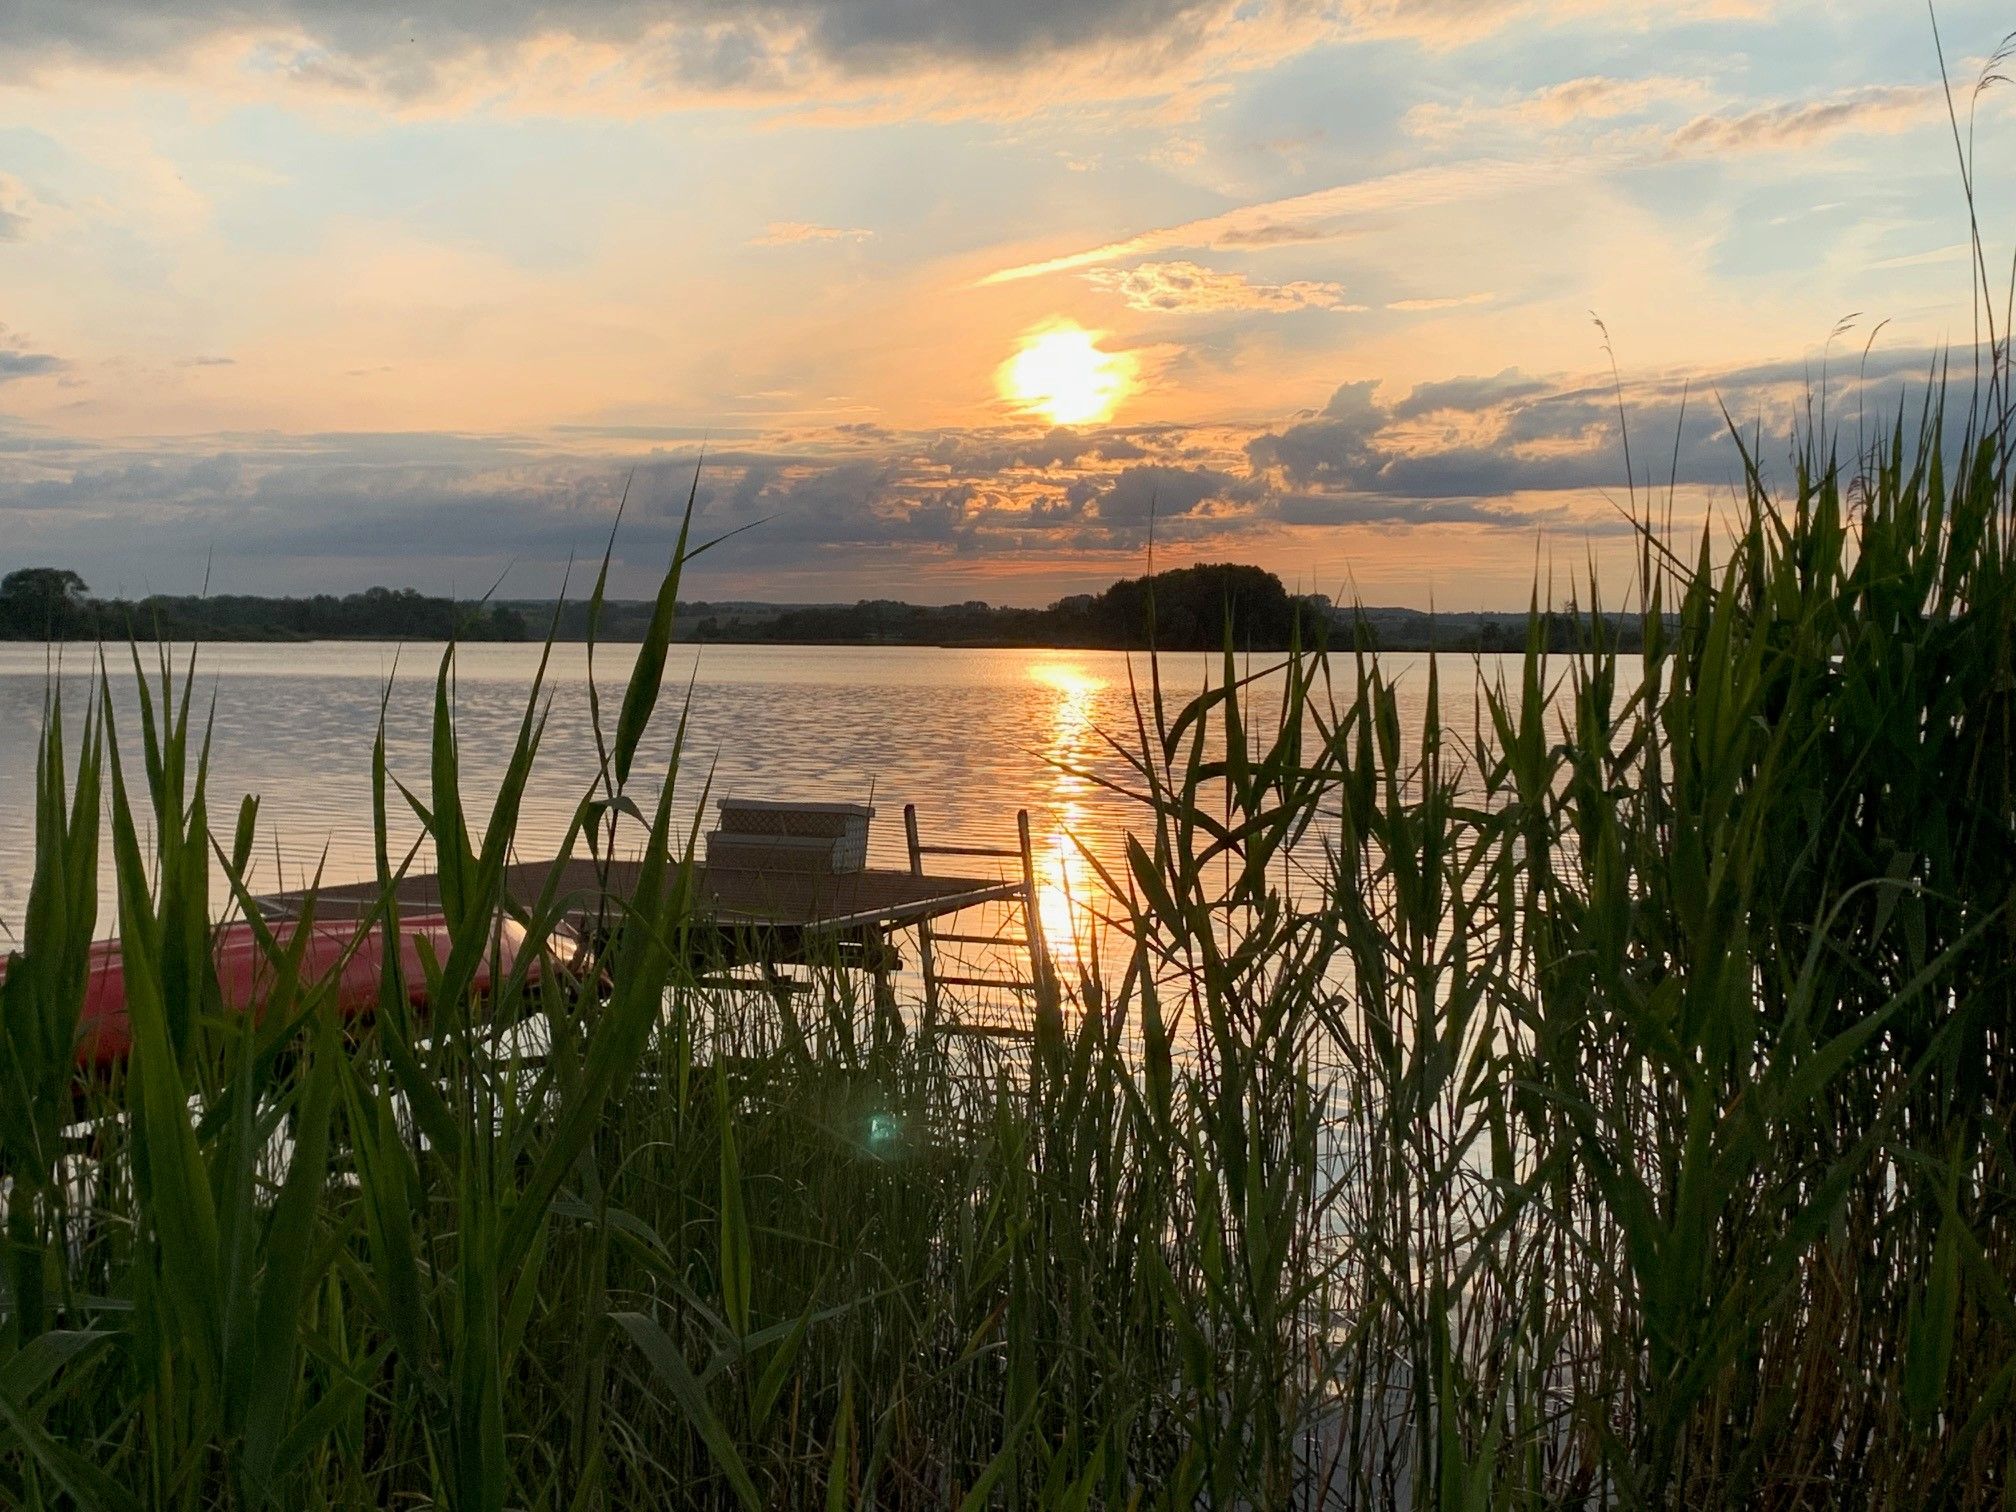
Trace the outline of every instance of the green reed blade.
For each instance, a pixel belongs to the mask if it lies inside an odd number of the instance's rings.
[[[757,1509],[764,1505],[732,1437],[705,1397],[676,1345],[651,1317],[636,1312],[617,1312],[610,1316],[640,1350],[655,1375],[704,1440],[717,1468],[745,1509]]]

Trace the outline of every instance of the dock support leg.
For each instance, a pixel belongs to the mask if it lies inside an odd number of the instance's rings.
[[[760,964],[763,982],[778,1010],[781,1033],[786,1046],[802,1060],[810,1060],[810,1052],[794,1002],[794,995],[801,987],[780,970],[775,960],[766,957]]]
[[[931,928],[928,922],[920,920],[916,926],[920,970],[924,985],[925,1022],[935,1026],[940,1009],[939,988]],[[915,804],[905,804],[904,816],[911,871],[916,876],[924,875],[924,864]]]
[[[877,1039],[892,1043],[901,1042],[904,1030],[888,963],[894,956],[883,930],[870,930],[865,937],[866,948],[871,964],[870,970],[873,998],[873,1010]]]

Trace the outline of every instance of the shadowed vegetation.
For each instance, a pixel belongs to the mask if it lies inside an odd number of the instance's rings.
[[[62,569],[30,567],[8,572],[0,581],[0,640],[91,640],[133,638],[168,641],[278,641],[315,639],[486,640],[520,641],[528,637],[524,614],[502,603],[472,606],[406,589],[373,588],[340,597],[326,594],[300,598],[277,598],[246,595],[156,595],[134,600],[92,598],[78,574]]]

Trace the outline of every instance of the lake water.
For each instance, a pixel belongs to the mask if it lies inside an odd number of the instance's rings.
[[[648,814],[672,757],[679,704],[690,678],[691,714],[674,800],[689,819],[703,795],[875,802],[870,864],[906,866],[902,805],[916,803],[926,842],[1014,846],[1017,809],[1030,813],[1047,933],[1062,954],[1085,928],[1078,900],[1099,896],[1098,880],[1079,847],[1113,860],[1143,811],[1094,779],[1134,786],[1127,763],[1105,738],[1138,747],[1126,654],[1078,651],[875,647],[674,646],[659,715],[642,746],[631,789]],[[384,699],[391,770],[424,799],[428,788],[428,747],[439,646],[331,643],[205,646],[197,654],[198,717],[214,701],[215,731],[209,788],[213,826],[227,839],[240,795],[259,795],[261,840],[252,881],[257,892],[304,885],[319,865],[330,883],[372,875],[370,749]],[[51,677],[45,647],[0,642],[0,949],[18,939],[32,866],[34,761]],[[455,704],[470,821],[479,831],[517,731],[541,648],[529,644],[470,644],[458,652]],[[556,646],[548,678],[552,714],[517,835],[520,860],[551,855],[595,766],[583,646]],[[115,711],[131,784],[144,789],[130,661],[113,668]],[[595,655],[606,723],[612,726],[635,648],[612,645]],[[1176,700],[1216,673],[1217,657],[1165,654],[1162,677]],[[1389,655],[1382,660],[1401,680],[1404,729],[1418,726],[1424,656]],[[89,688],[89,648],[69,647],[59,684],[74,729]],[[110,865],[104,868],[99,932],[113,932]],[[401,804],[394,830],[409,845],[420,829]],[[944,861],[931,869],[988,872],[995,863]],[[1135,656],[1131,666],[1146,688],[1146,660]]]

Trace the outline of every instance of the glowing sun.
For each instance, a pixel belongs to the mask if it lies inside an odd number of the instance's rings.
[[[1043,415],[1056,424],[1071,425],[1106,420],[1135,389],[1139,363],[1131,354],[1106,352],[1096,344],[1100,333],[1087,331],[1068,321],[1057,320],[1035,327],[1023,336],[1018,350],[998,369],[997,382],[1000,394],[1024,413]]]

